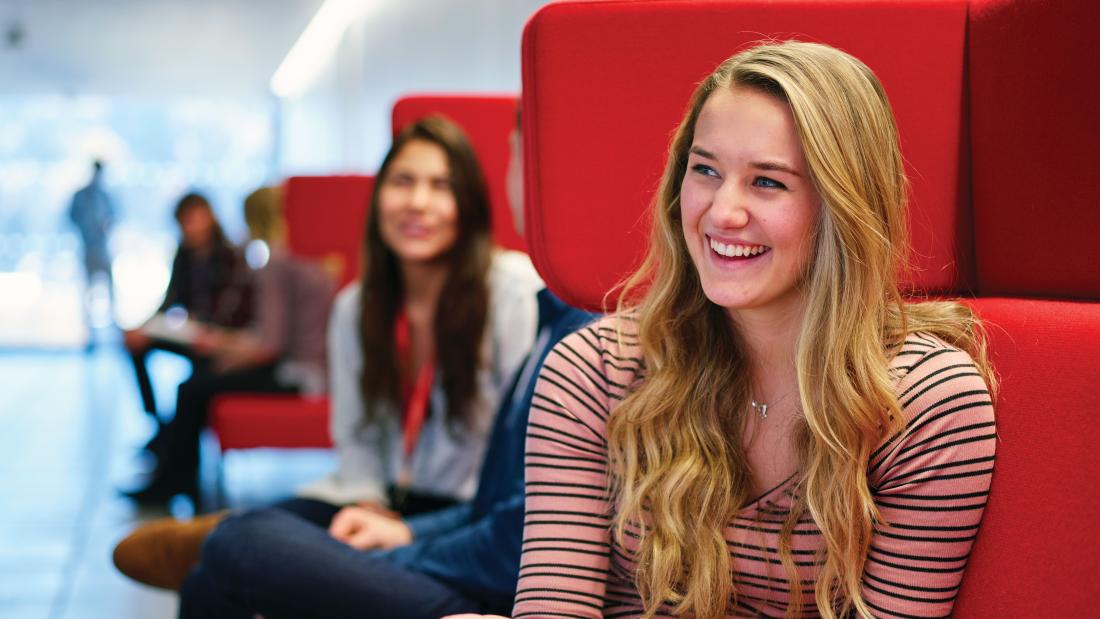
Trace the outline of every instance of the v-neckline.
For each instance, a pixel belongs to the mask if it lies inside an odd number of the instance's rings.
[[[767,490],[752,500],[746,503],[743,509],[747,509],[757,505],[763,501],[763,500],[789,484],[797,475],[797,471],[796,471],[773,487]]]

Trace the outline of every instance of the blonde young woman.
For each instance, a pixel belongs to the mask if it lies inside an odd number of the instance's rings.
[[[995,442],[990,373],[977,321],[964,306],[948,302],[911,303],[901,298],[896,277],[905,240],[906,183],[892,110],[874,73],[853,57],[824,45],[789,42],[756,46],[725,61],[698,87],[674,140],[657,201],[651,249],[643,269],[628,282],[619,313],[568,337],[547,358],[530,417],[527,463],[527,520],[514,617],[675,616],[900,617],[949,616],[988,495]]]

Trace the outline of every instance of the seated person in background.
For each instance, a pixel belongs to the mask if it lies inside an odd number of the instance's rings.
[[[161,503],[179,493],[195,494],[201,432],[205,424],[210,403],[216,395],[229,392],[320,393],[326,390],[325,329],[335,289],[334,281],[320,265],[290,256],[285,250],[286,226],[282,213],[281,195],[276,188],[262,188],[248,195],[243,206],[251,240],[265,242],[269,253],[266,261],[256,274],[256,292],[253,296],[255,323],[247,329],[225,329],[202,323],[195,324],[192,348],[195,354],[194,373],[179,388],[176,414],[164,428],[156,451],[157,465],[148,486],[125,494],[141,503]]]
[[[619,312],[567,338],[551,352],[540,377],[528,431],[526,530],[514,617],[686,616],[710,619],[726,616],[948,617],[985,507],[995,449],[991,378],[979,322],[966,306],[951,302],[908,302],[900,295],[896,275],[905,242],[906,180],[891,108],[875,75],[857,59],[825,45],[788,42],[756,46],[730,58],[698,86],[675,137],[657,199],[649,257],[624,290]]]
[[[210,538],[201,565],[184,589],[181,611],[186,616],[244,616],[233,592],[255,591],[247,600],[266,600],[262,606],[274,616],[370,616],[435,617],[444,612],[508,609],[514,589],[522,524],[522,432],[528,408],[526,398],[541,352],[525,357],[536,332],[535,310],[537,306],[542,351],[588,316],[568,309],[547,293],[535,294],[543,286],[524,255],[497,251],[487,276],[491,300],[484,341],[511,360],[485,376],[494,387],[491,403],[499,408],[487,452],[456,453],[454,431],[441,426],[436,434],[422,433],[413,455],[413,485],[404,493],[405,503],[378,503],[384,483],[399,482],[401,460],[381,459],[387,453],[404,457],[401,432],[395,418],[379,430],[354,417],[338,421],[340,406],[362,415],[361,383],[357,379],[365,361],[382,361],[386,357],[363,356],[358,338],[358,287],[345,291],[338,302],[330,329],[333,375],[334,435],[342,461],[350,451],[339,443],[354,440],[354,458],[341,465],[382,471],[380,480],[363,480],[365,474],[349,471],[348,481],[362,480],[337,495],[365,504],[339,509],[339,503],[297,500],[225,520]],[[406,274],[410,267],[453,262],[461,254],[454,250],[441,254],[398,233],[395,223],[429,232],[427,240],[442,232],[440,214],[458,209],[458,227],[475,226],[476,234],[446,234],[487,242],[488,225],[468,210],[486,208],[480,174],[471,174],[472,153],[451,124],[430,117],[399,133],[381,169],[368,228],[368,247],[392,248],[369,257],[378,265],[388,258]],[[176,588],[195,561],[202,539],[220,516],[191,523],[152,523],[123,541],[116,550],[116,563],[123,572],[143,582]],[[380,506],[416,511],[444,502],[432,496],[415,498],[431,478],[417,484],[416,471],[482,463],[481,453],[486,453],[475,499],[404,521],[380,514]],[[356,434],[339,426],[354,429],[356,421],[372,433]],[[325,487],[341,489],[342,478],[329,479]],[[519,341],[527,344],[517,357],[511,352]],[[391,552],[364,550],[399,546]],[[434,449],[447,450],[438,461]],[[367,279],[362,289],[376,289]],[[457,301],[445,306],[457,312]],[[427,262],[415,256],[436,256]],[[362,464],[368,457],[381,462]],[[436,395],[435,402],[450,402]]]
[[[164,300],[154,316],[141,327],[124,332],[124,343],[133,360],[144,410],[157,419],[157,409],[146,363],[150,349],[160,349],[180,354],[194,360],[195,352],[192,346],[194,335],[193,322],[237,329],[248,324],[252,317],[251,289],[252,275],[241,254],[227,239],[207,199],[198,193],[188,193],[180,199],[173,214],[181,230],[181,241],[173,262],[171,273]]]

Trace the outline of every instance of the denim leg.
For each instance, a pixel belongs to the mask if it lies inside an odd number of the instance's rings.
[[[179,591],[179,603],[178,618],[183,619],[252,619],[256,616],[234,588],[226,583],[217,581],[201,563],[190,571]]]
[[[188,577],[181,592],[180,619],[250,619],[256,612],[268,619],[297,617],[407,619],[434,619],[447,614],[481,611],[481,603],[446,584],[419,573],[396,566],[386,558],[386,553],[358,551],[330,537],[326,530],[285,510],[272,508],[235,515],[222,522],[205,543],[200,564]]]
[[[296,497],[275,503],[272,507],[287,511],[320,527],[327,529],[337,513],[341,510],[342,506],[314,499]]]

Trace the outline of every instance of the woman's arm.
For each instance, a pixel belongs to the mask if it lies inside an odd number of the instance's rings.
[[[340,292],[334,303],[328,327],[328,352],[330,387],[330,429],[337,456],[337,470],[334,474],[302,489],[303,495],[338,504],[368,501],[385,504],[387,479],[385,463],[387,449],[382,419],[370,424],[363,424],[364,407],[359,382],[364,361],[359,338],[359,289],[356,283]]]
[[[908,431],[879,449],[871,460],[870,478],[874,497],[885,525],[876,527],[863,577],[863,597],[877,617],[949,617],[988,496],[995,452],[994,415],[989,391],[967,354],[941,345],[931,349],[910,364],[912,370],[901,382],[901,399],[909,424]]]
[[[528,429],[526,464],[526,513],[521,565],[513,617],[601,617],[609,567],[609,531],[608,468],[605,430],[609,407],[608,384],[592,330],[587,328],[562,340],[550,353],[541,372],[532,405]]]

